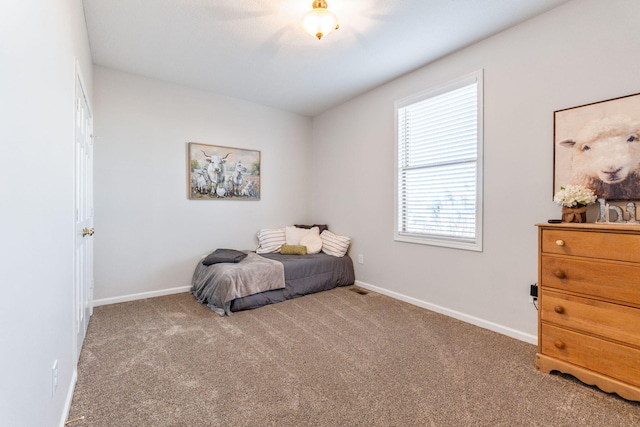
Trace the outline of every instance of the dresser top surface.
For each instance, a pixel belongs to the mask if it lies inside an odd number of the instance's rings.
[[[628,224],[594,223],[559,223],[555,224],[545,223],[539,223],[535,226],[542,228],[553,229],[565,229],[591,231],[607,231],[611,232],[622,231],[640,232],[640,224],[632,225]]]

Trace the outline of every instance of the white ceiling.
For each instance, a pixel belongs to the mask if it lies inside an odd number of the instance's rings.
[[[319,41],[300,30],[300,17],[311,8],[312,0],[83,0],[93,60],[96,64],[250,101],[305,115],[314,116],[357,95],[441,57],[542,13],[568,0],[328,0],[329,9],[338,15],[341,28]]]

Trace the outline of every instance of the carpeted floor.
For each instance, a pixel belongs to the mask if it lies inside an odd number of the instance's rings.
[[[94,310],[78,368],[79,374],[69,419],[85,416],[85,420],[69,424],[73,427],[212,426],[585,426],[640,426],[640,405],[583,384],[569,376],[541,374],[533,367],[536,347],[376,293],[360,295],[350,287],[315,294],[255,310],[237,313],[230,317],[221,317],[197,303],[189,293],[98,307]]]

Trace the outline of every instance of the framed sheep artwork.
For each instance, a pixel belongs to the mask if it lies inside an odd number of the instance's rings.
[[[188,197],[192,200],[260,200],[260,167],[261,155],[260,151],[190,142],[187,149],[188,167]]]
[[[640,200],[640,94],[627,96],[566,109],[554,112],[554,194],[564,185],[582,185],[595,191],[597,197],[609,200]]]

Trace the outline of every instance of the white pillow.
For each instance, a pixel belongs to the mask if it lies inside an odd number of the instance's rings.
[[[286,240],[286,245],[300,245],[300,239],[306,235],[310,230],[306,229],[299,228],[292,226],[288,226],[285,228]]]
[[[338,257],[343,257],[346,253],[349,247],[351,239],[349,237],[337,235],[333,233],[326,229],[320,236],[323,242],[322,247],[322,252],[326,253],[326,254]]]
[[[307,247],[307,254],[316,254],[321,251],[323,242],[320,236],[318,227],[313,227],[309,229],[307,234],[301,238],[299,244]]]
[[[260,254],[263,253],[271,253],[280,251],[282,245],[286,243],[285,234],[285,228],[279,228],[277,229],[262,229],[258,231],[257,235],[259,246],[256,250],[256,253]]]

